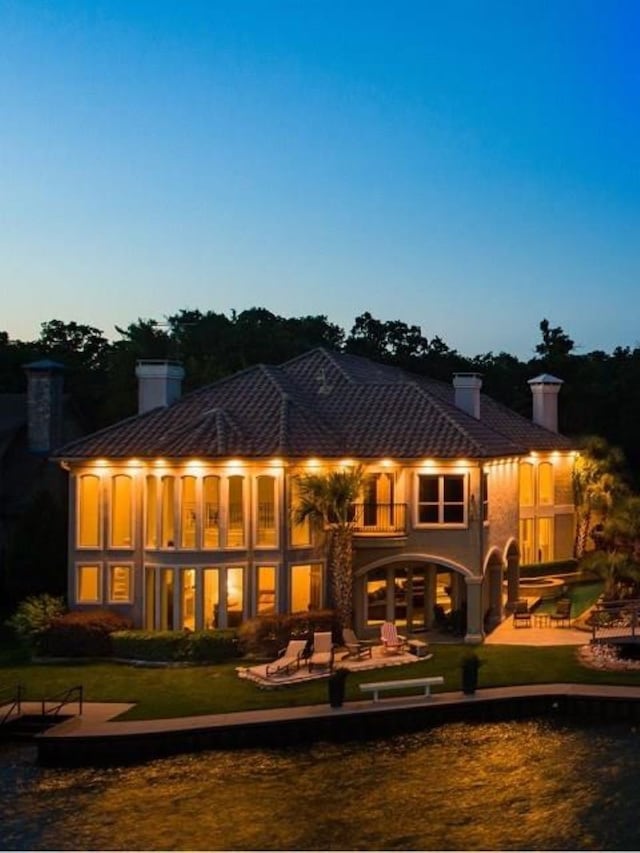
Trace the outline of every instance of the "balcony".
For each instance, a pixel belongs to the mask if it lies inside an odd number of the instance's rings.
[[[405,536],[407,531],[406,522],[407,515],[406,510],[406,504],[368,504],[354,504],[354,531],[357,536],[367,535],[378,536]]]

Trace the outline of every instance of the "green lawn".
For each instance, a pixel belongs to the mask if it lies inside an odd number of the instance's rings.
[[[323,681],[273,690],[261,690],[254,684],[238,678],[234,669],[241,661],[209,666],[182,668],[142,668],[110,663],[64,664],[33,664],[17,660],[14,652],[0,649],[0,693],[18,683],[25,685],[28,699],[49,696],[77,684],[83,684],[87,701],[135,702],[137,706],[126,715],[130,719],[148,719],[321,703],[327,702],[327,687]],[[588,669],[577,664],[575,647],[482,646],[476,650],[483,663],[480,672],[480,687],[549,682],[571,682],[640,685],[640,673],[602,672]],[[428,675],[444,675],[444,691],[460,690],[460,659],[470,649],[462,644],[450,645],[433,645],[434,659],[406,665],[350,674],[347,683],[347,699],[358,699],[361,695],[356,686],[361,682],[383,678],[387,680]]]
[[[583,613],[593,605],[597,600],[602,592],[604,586],[602,581],[587,581],[569,585],[568,591],[568,595],[572,603],[571,610],[572,618],[575,618]],[[556,609],[557,600],[543,600],[535,611],[539,613],[553,613]]]

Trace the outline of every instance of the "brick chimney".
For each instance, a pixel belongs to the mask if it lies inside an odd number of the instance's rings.
[[[453,380],[453,384],[455,392],[455,405],[459,408],[477,419],[480,419],[480,393],[482,386],[482,378],[480,373],[455,373]]]
[[[138,360],[135,373],[138,379],[138,413],[140,414],[158,407],[167,407],[181,397],[181,384],[184,377],[184,370],[179,362],[164,360]]]
[[[23,365],[27,378],[27,406],[28,448],[32,453],[46,454],[62,443],[62,429],[63,377],[64,365],[47,359]]]
[[[532,418],[533,422],[553,432],[558,432],[558,397],[563,381],[549,374],[542,374],[528,381],[533,395],[533,411]]]

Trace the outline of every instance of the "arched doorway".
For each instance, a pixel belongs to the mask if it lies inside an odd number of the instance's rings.
[[[493,549],[486,560],[485,565],[483,591],[483,621],[485,631],[490,631],[503,620],[503,579],[504,563],[498,549]]]
[[[359,569],[354,579],[355,621],[358,631],[365,635],[376,636],[383,621],[392,621],[407,633],[412,634],[447,625],[458,634],[464,634],[466,629],[467,587],[465,577],[468,572],[463,568],[434,559],[407,557],[373,564]]]

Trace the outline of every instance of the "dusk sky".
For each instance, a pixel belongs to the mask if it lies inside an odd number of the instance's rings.
[[[116,326],[189,308],[225,312],[261,306],[286,317],[320,313],[349,330],[355,317],[368,309],[376,318],[418,324],[427,338],[438,335],[465,355],[504,351],[530,358],[543,316],[566,330],[584,352],[640,343],[640,1],[402,2],[239,0],[121,2],[0,0],[0,327],[13,338],[35,339],[43,321],[55,318],[98,326],[112,339]]]

